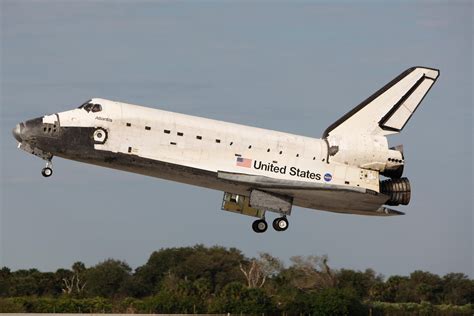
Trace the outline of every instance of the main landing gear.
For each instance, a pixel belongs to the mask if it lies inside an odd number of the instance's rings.
[[[221,210],[227,211],[259,218],[253,222],[252,229],[257,233],[264,233],[268,228],[268,224],[265,219],[265,212],[266,214],[265,206],[259,207],[254,207],[250,206],[250,197],[232,193],[224,192],[224,195]],[[291,209],[291,203],[287,200],[279,198],[279,202],[278,207],[273,207],[271,211],[278,213],[280,217],[275,219],[272,224],[273,228],[277,231],[286,231],[289,225],[286,215],[290,215]],[[268,197],[269,194],[264,192],[256,192],[259,194],[267,194],[266,198],[270,198],[271,203],[272,196]]]
[[[254,221],[252,225],[253,230],[257,233],[262,233],[266,231],[268,227],[268,225],[265,219],[261,219]]]
[[[277,231],[286,231],[289,225],[288,221],[285,216],[277,218],[273,221],[272,227]],[[268,227],[268,225],[265,219],[259,219],[255,221],[254,221],[252,225],[253,230],[257,233],[262,233],[266,231]]]
[[[44,178],[45,177],[50,177],[53,173],[52,165],[52,161],[51,160],[47,160],[45,168],[43,168],[41,172]]]
[[[272,225],[273,227],[276,231],[284,231],[288,228],[289,224],[288,221],[284,215],[283,217],[277,218],[274,220]]]

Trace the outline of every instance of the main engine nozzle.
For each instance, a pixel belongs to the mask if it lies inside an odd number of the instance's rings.
[[[405,205],[409,203],[411,195],[411,187],[408,178],[401,178],[399,179],[391,179],[380,181],[380,192],[390,197],[385,204],[393,206],[400,205],[400,204]]]

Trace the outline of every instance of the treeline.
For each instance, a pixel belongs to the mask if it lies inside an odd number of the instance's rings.
[[[326,315],[373,315],[389,314],[394,315],[447,315],[460,314],[473,315],[474,281],[461,273],[451,273],[441,276],[423,271],[416,271],[407,276],[392,276],[386,278],[372,270],[358,271],[347,269],[336,270],[331,268],[326,256],[302,256],[292,257],[290,266],[285,266],[279,259],[262,252],[258,258],[246,258],[239,249],[197,245],[192,247],[162,249],[151,254],[148,262],[133,271],[126,262],[109,259],[89,268],[80,262],[74,263],[70,269],[59,269],[55,272],[41,272],[36,269],[11,271],[4,266],[0,271],[0,312],[91,313],[217,313],[276,314],[299,315],[303,314]]]

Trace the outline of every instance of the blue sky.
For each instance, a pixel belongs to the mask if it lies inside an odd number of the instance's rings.
[[[145,263],[151,252],[163,247],[186,246],[198,243],[238,247],[251,257],[264,250],[285,260],[294,255],[327,254],[333,267],[359,269],[372,268],[386,275],[405,274],[420,269],[438,273],[463,272],[473,276],[472,69],[472,24],[473,8],[471,2],[395,2],[390,4],[298,1],[187,2],[77,1],[2,1],[1,6],[1,201],[0,264],[15,269],[34,267],[47,271],[69,266],[79,259],[90,265],[110,257],[125,260],[134,267]],[[404,70],[415,65],[439,68],[442,75],[402,133],[389,139],[391,145],[404,144],[407,163],[405,173],[414,187],[410,206],[397,208],[408,214],[400,217],[378,218],[344,215],[294,208],[288,231],[280,234],[271,230],[257,236],[251,229],[252,218],[219,211],[223,193],[152,178],[110,170],[60,159],[54,159],[55,175],[47,180],[40,176],[43,161],[18,149],[10,131],[17,122],[75,107],[91,97],[100,97],[319,138],[327,126]]]

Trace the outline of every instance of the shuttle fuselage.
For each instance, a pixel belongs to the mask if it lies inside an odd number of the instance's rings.
[[[171,112],[98,98],[94,98],[75,109],[38,118],[18,124],[13,132],[21,148],[46,160],[47,165],[43,172],[44,177],[52,174],[51,160],[54,156],[227,192],[223,201],[223,209],[260,217],[253,225],[256,232],[266,231],[265,211],[272,211],[283,215],[274,222],[275,229],[284,230],[289,226],[285,216],[290,214],[292,205],[321,210],[366,215],[393,215],[401,213],[382,206],[387,205],[407,204],[410,196],[408,180],[401,178],[404,162],[403,152],[397,148],[388,148],[387,134],[398,132],[410,117],[405,112],[413,112],[438,76],[438,71],[430,68],[413,67],[405,72],[379,91],[357,110],[326,131],[323,139],[313,138]],[[381,182],[380,174],[394,179]],[[350,118],[358,115],[359,119],[355,122]],[[345,131],[345,123],[351,126]]]

